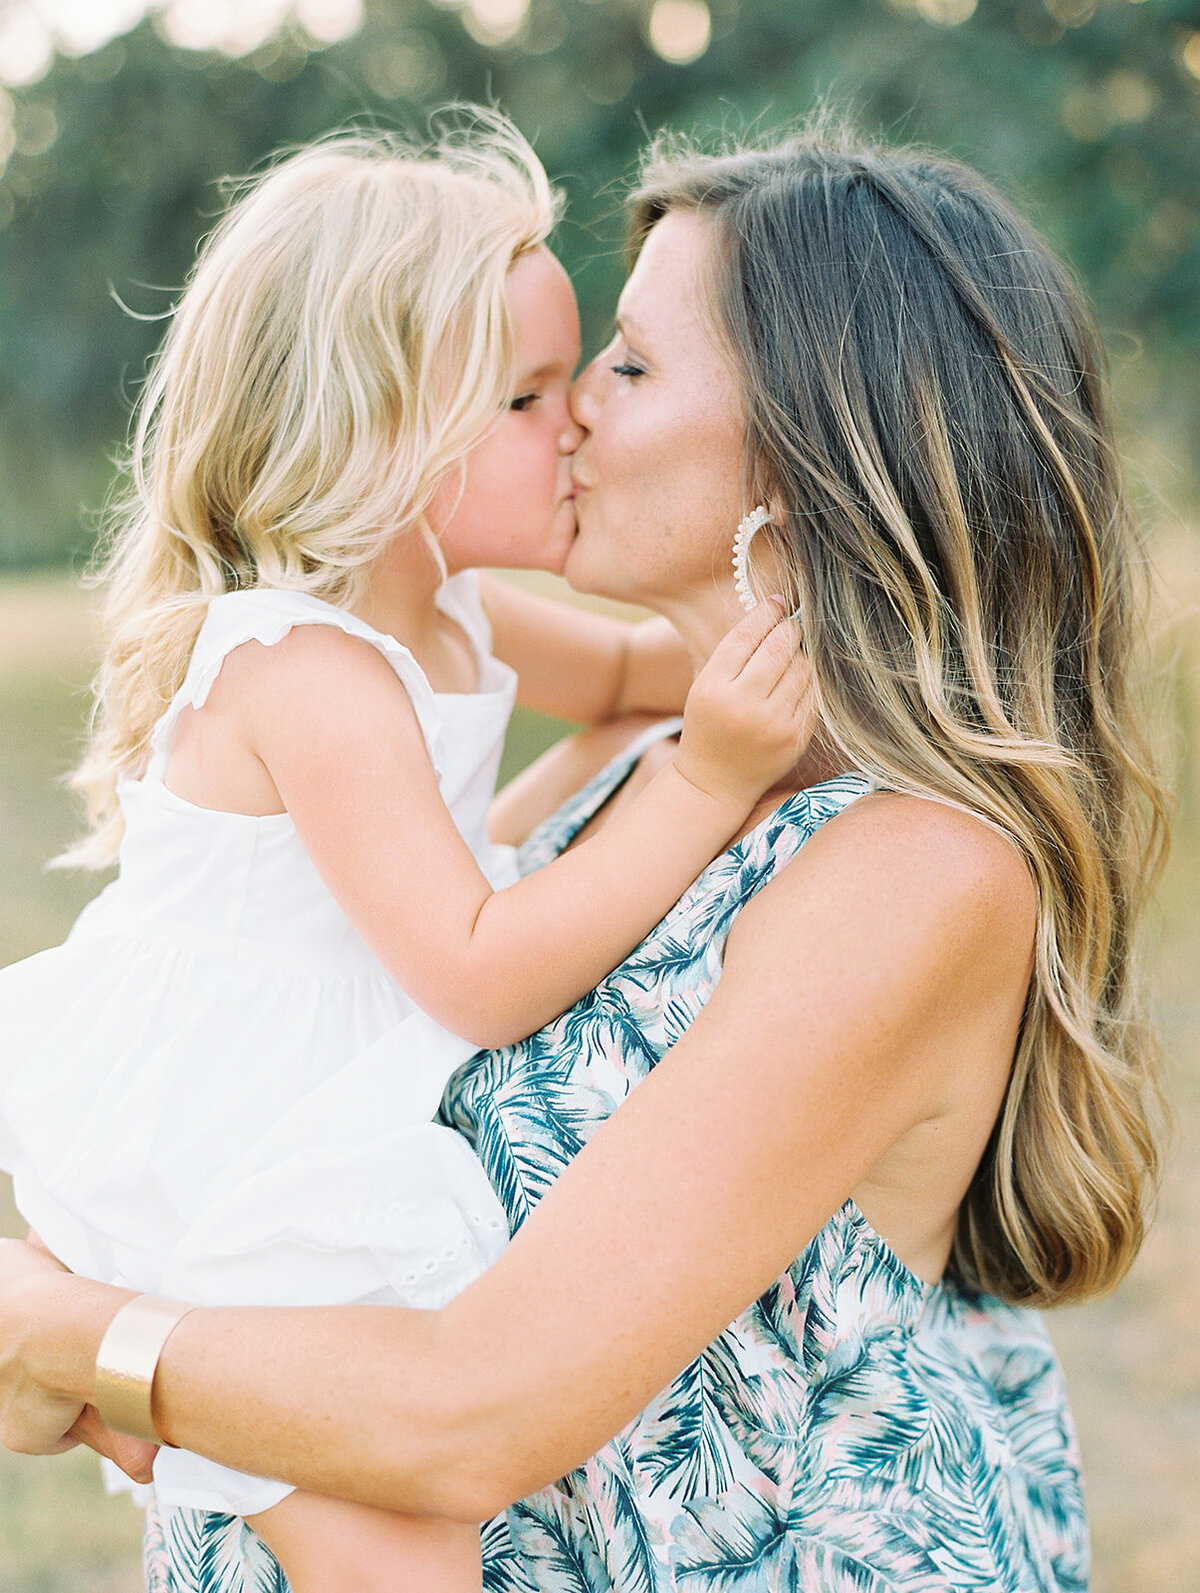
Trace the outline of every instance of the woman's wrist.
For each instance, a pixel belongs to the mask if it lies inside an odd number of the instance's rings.
[[[21,1242],[11,1241],[0,1247],[0,1441],[13,1450],[36,1454],[59,1454],[80,1440],[71,1432],[93,1393],[95,1355],[107,1324],[129,1293],[69,1275],[52,1258]]]
[[[95,1360],[95,1386],[92,1402],[101,1420],[111,1429],[153,1444],[161,1441],[152,1412],[152,1399],[156,1370],[166,1342],[184,1316],[194,1308],[188,1303],[148,1293],[135,1296],[117,1311],[104,1334]]]
[[[106,1331],[116,1313],[136,1296],[130,1291],[61,1272],[33,1278],[27,1281],[20,1314],[27,1325],[22,1353],[31,1376],[50,1395],[91,1403],[94,1397],[96,1356]]]

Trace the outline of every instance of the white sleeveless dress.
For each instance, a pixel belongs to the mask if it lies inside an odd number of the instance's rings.
[[[119,788],[126,825],[118,876],[81,915],[65,944],[0,971],[0,1164],[13,1173],[18,1207],[71,1270],[106,1281],[206,1304],[396,1303],[432,1309],[446,1302],[496,1257],[508,1238],[508,1223],[477,1158],[460,1135],[432,1122],[449,1075],[477,1049],[418,1011],[349,923],[311,862],[287,814],[253,817],[196,807],[167,790],[163,777],[180,710],[204,702],[228,652],[251,639],[270,646],[300,623],[334,626],[373,645],[391,664],[413,703],[448,809],[491,883],[500,888],[517,878],[512,850],[490,845],[484,827],[516,686],[514,673],[494,658],[475,578],[469,572],[445,582],[438,603],[468,633],[479,660],[479,690],[471,695],[435,694],[408,649],[335,607],[304,595],[270,589],[227,594],[211,603],[183,685],[156,729],[149,771]],[[252,1515],[286,1496],[286,1486],[241,1475],[184,1452],[163,1449],[154,1467],[158,1497],[176,1505]]]

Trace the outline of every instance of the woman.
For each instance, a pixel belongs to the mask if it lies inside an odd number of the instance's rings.
[[[1136,1251],[1155,1167],[1152,1059],[1130,963],[1130,935],[1158,847],[1162,808],[1130,707],[1129,539],[1097,379],[1094,341],[1065,274],[1027,227],[975,176],[948,162],[805,138],[762,153],[652,160],[633,207],[633,268],[614,341],[577,383],[579,532],[566,561],[573,585],[657,608],[703,659],[735,614],[734,527],[753,505],[771,516],[749,546],[746,586],[785,593],[800,615],[822,727],[795,770],[649,938],[594,994],[526,1042],[479,1058],[453,1080],[444,1110],[476,1146],[519,1232],[499,1262],[444,1310],[195,1311],[170,1334],[153,1382],[153,1417],[162,1439],[329,1496],[482,1521],[491,1589],[1079,1589],[1086,1584],[1086,1539],[1073,1437],[1054,1354],[1025,1304],[1082,1299],[1116,1282]],[[126,1297],[10,1246],[0,1304],[5,1441],[44,1452],[60,1448],[91,1392],[100,1337]],[[612,815],[653,771],[672,727],[611,727],[556,752],[501,799],[499,822],[533,868]],[[222,1560],[237,1586],[276,1585],[229,1520],[178,1513],[152,1528],[151,1587],[215,1587]]]

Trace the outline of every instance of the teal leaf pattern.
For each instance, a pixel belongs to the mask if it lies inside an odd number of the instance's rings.
[[[1037,1314],[914,1277],[848,1201],[778,1280],[624,1430],[581,1468],[514,1506],[484,1529],[484,1593],[1087,1593],[1088,1553],[1076,1444],[1057,1362]],[[477,1055],[452,1079],[443,1102],[443,1119],[469,1138],[517,1229],[578,1150],[696,1019],[720,977],[725,941],[735,916],[820,826],[869,789],[865,778],[848,774],[798,794],[712,863],[629,958],[579,1004],[519,1045]],[[257,1539],[236,1519],[179,1511],[160,1521],[152,1511],[147,1539],[147,1585],[150,1593],[287,1593]],[[554,858],[620,783],[664,726],[649,731],[531,837],[520,858],[526,872]]]
[[[780,1517],[761,1496],[744,1487],[720,1496],[687,1505],[677,1519],[672,1552],[672,1571],[676,1587],[692,1593],[767,1593],[796,1587],[794,1546],[788,1537],[786,1516]]]
[[[569,1495],[565,1494],[548,1508],[526,1512],[519,1503],[508,1514],[511,1542],[519,1564],[525,1566],[531,1559],[538,1569],[525,1571],[533,1587],[551,1586],[567,1593],[603,1593],[609,1585],[606,1579],[600,1550],[592,1534],[580,1529],[580,1514]],[[510,1593],[511,1583],[494,1579],[494,1567],[485,1559],[485,1586]]]
[[[496,1518],[484,1526],[482,1533],[482,1551],[484,1567],[484,1593],[536,1593],[536,1585],[529,1580],[512,1542],[507,1515]]]
[[[274,1557],[251,1529],[239,1518],[219,1513],[184,1510],[161,1511],[152,1505],[147,1514],[144,1554],[147,1593],[289,1593],[288,1584]]]
[[[730,1455],[730,1434],[723,1421],[715,1387],[717,1376],[711,1356],[699,1356],[647,1410],[639,1425],[639,1470],[653,1490],[662,1489],[680,1500],[721,1492],[734,1482]]]

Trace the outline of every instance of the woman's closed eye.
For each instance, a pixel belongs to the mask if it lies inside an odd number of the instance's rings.
[[[642,368],[627,362],[613,364],[610,368],[614,374],[631,379],[647,374]]]

